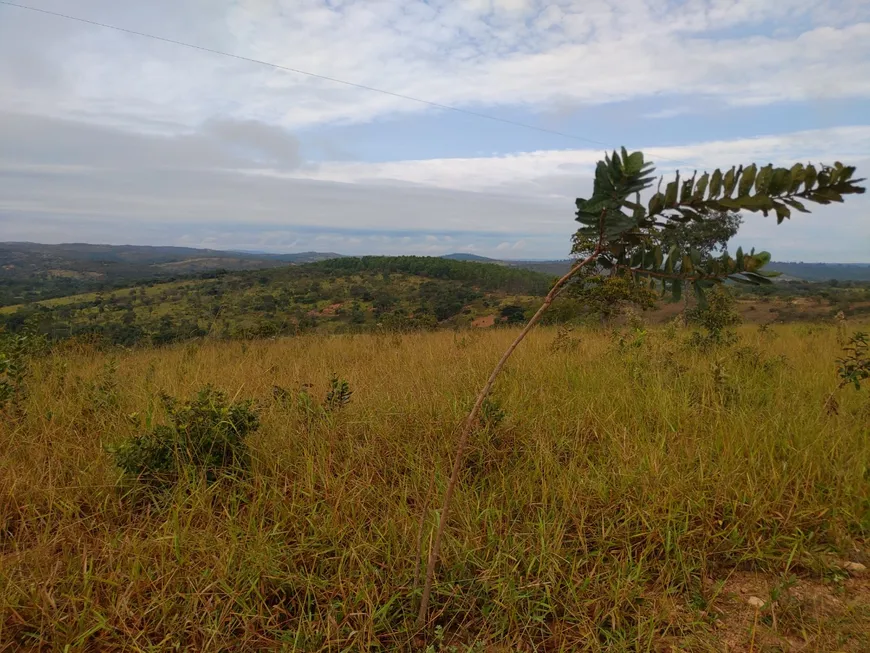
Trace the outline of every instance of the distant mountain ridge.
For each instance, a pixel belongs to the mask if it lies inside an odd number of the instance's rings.
[[[0,306],[25,303],[86,292],[105,290],[153,281],[157,282],[220,270],[232,271],[265,269],[291,265],[300,265],[347,257],[334,252],[271,253],[205,249],[173,246],[115,245],[76,243],[49,245],[27,242],[0,242]],[[779,281],[870,281],[870,263],[846,264],[828,263],[772,262],[767,269],[783,273]],[[471,253],[456,252],[435,258],[497,265],[530,270],[553,276],[561,276],[570,269],[572,260],[502,260]]]
[[[821,281],[835,280],[840,281],[870,281],[870,263],[829,263],[819,262],[815,263],[772,261],[765,269],[782,273],[784,280]],[[571,259],[543,261],[517,260],[502,260],[489,258],[473,254],[461,253],[454,253],[441,257],[456,260],[465,260],[490,263],[524,268],[556,275],[561,275],[568,271],[572,263]]]
[[[230,271],[270,268],[310,263],[342,256],[334,253],[308,252],[288,254],[257,254],[173,246],[111,245],[80,243],[70,243],[51,245],[27,242],[0,242],[0,306],[35,301],[85,292],[110,289],[147,281],[162,281],[175,277],[224,269]]]

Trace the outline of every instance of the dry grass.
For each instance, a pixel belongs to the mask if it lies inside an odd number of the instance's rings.
[[[423,635],[414,634],[419,519],[425,509],[427,538],[446,479],[457,429],[483,379],[516,332],[506,330],[409,336],[305,338],[247,343],[207,343],[111,355],[79,347],[56,353],[36,362],[23,418],[0,423],[0,650],[200,650],[446,650],[565,651],[870,650],[870,607],[865,586],[836,569],[836,560],[862,560],[870,519],[870,406],[866,392],[840,391],[838,415],[827,414],[825,401],[835,384],[836,333],[832,328],[776,327],[777,338],[747,327],[736,349],[706,355],[684,348],[684,333],[659,329],[621,351],[607,334],[575,331],[577,346],[553,350],[554,330],[535,331],[512,360],[494,393],[508,417],[498,427],[476,434],[457,493],[433,598],[433,624]],[[162,420],[155,398],[160,391],[185,398],[207,383],[260,402],[263,425],[251,440],[255,466],[249,480],[208,484],[190,479],[166,497],[149,499],[119,490],[118,473],[103,446],[136,433],[130,412]],[[273,384],[292,389],[309,382],[321,397],[333,371],[347,379],[355,393],[351,405],[331,423],[314,423],[272,397]],[[793,573],[799,582],[779,596],[777,620],[747,614],[734,580],[751,572],[756,592],[772,591]],[[434,469],[436,497],[428,496]],[[836,601],[816,601],[820,591]]]

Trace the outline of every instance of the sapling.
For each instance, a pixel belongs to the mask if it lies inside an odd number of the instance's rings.
[[[417,623],[421,628],[426,622],[433,581],[452,501],[468,442],[489,393],[509,358],[555,300],[582,271],[592,268],[623,275],[678,302],[686,288],[692,288],[700,306],[706,306],[706,291],[726,280],[752,285],[769,284],[773,275],[762,270],[770,260],[769,252],[744,252],[740,247],[732,257],[727,251],[718,256],[705,256],[696,246],[684,245],[669,236],[681,225],[696,223],[700,225],[745,212],[775,213],[778,224],[791,217],[792,210],[807,214],[806,201],[824,205],[843,201],[844,195],[864,193],[865,189],[857,184],[864,179],[853,179],[855,168],[838,163],[820,166],[797,164],[788,168],[752,164],[683,178],[679,174],[662,189],[663,179],[645,205],[641,201],[641,194],[652,188],[654,167],[641,152],[628,153],[625,148],[597,162],[591,198],[576,200],[576,220],[582,225],[574,238],[574,253],[579,257],[570,270],[553,284],[544,301],[497,362],[475,400],[460,433],[432,547],[429,553]]]

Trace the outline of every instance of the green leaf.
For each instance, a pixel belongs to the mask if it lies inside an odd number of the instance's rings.
[[[774,208],[774,204],[770,197],[763,195],[755,195],[751,196],[738,198],[740,208],[751,211],[766,211]]]
[[[684,255],[682,259],[681,273],[686,275],[690,275],[694,273],[694,265],[692,260],[689,255]]]
[[[803,165],[798,163],[791,168],[790,173],[792,182],[788,192],[791,193],[796,193],[806,178],[806,171]]]
[[[841,184],[850,181],[852,178],[856,169],[854,166],[843,166],[836,182]]]
[[[721,170],[717,168],[712,175],[710,182],[710,186],[708,200],[717,199],[722,187],[722,175]]]
[[[665,194],[664,202],[665,208],[671,208],[676,204],[679,180],[679,174],[677,174],[677,180],[673,182],[668,183]]]
[[[756,254],[754,250],[748,255],[744,255],[744,265],[743,269],[747,271],[754,272],[759,270],[769,263],[771,256],[769,252],[764,251]]]
[[[777,218],[777,224],[781,224],[784,220],[791,217],[791,212],[789,208],[783,204],[775,204],[774,208],[776,212]]]
[[[805,171],[805,181],[804,192],[808,191],[812,189],[816,182],[817,176],[817,172],[815,168],[812,164],[807,164]]]
[[[773,164],[769,164],[759,169],[755,182],[755,193],[768,195],[768,186],[773,175]]]
[[[707,298],[702,285],[697,281],[693,283],[695,295],[698,303],[699,308],[706,309],[708,305]]]
[[[774,171],[770,181],[768,194],[772,196],[776,196],[788,191],[791,185],[791,178],[790,171],[784,168],[777,168]]]
[[[735,174],[735,169],[733,166],[729,171],[725,173],[723,181],[724,188],[724,192],[723,194],[725,198],[730,198],[735,186],[736,178],[740,173],[739,169]]]
[[[665,208],[672,208],[677,202],[677,194],[680,190],[680,171],[677,169],[677,177],[665,187]]]
[[[694,192],[693,200],[703,200],[708,185],[709,179],[709,174],[705,172],[697,181]]]
[[[821,204],[828,204],[832,202],[843,202],[843,196],[829,187],[820,187],[807,196],[811,200]]]
[[[662,249],[660,245],[656,245],[653,250],[653,255],[654,269],[660,270],[662,265],[663,259],[663,254]]]
[[[768,285],[773,283],[771,279],[766,276],[753,272],[746,271],[742,273],[744,277],[759,284]]]
[[[826,168],[823,168],[818,175],[817,183],[819,188],[828,187],[831,183],[830,170]]]
[[[757,167],[754,163],[744,169],[739,182],[738,191],[738,196],[742,197],[748,194],[752,189],[756,176]]]
[[[685,203],[689,202],[692,198],[694,185],[695,176],[693,174],[693,177],[683,182],[680,197],[680,202]]]
[[[644,157],[641,151],[635,152],[625,157],[625,150],[623,147],[623,155],[625,163],[625,171],[626,175],[631,176],[639,174],[642,170],[644,166]]]
[[[675,302],[680,300],[682,295],[682,288],[683,282],[679,279],[675,279],[671,282],[672,288],[672,298]]]
[[[649,202],[648,207],[648,212],[650,216],[657,215],[661,213],[665,206],[665,197],[662,193],[658,192],[652,196]]]
[[[802,203],[794,199],[790,198],[783,198],[783,202],[802,213],[809,213],[809,212]]]
[[[671,246],[668,255],[665,265],[665,273],[673,273],[675,265],[679,256],[679,247],[675,244]]]

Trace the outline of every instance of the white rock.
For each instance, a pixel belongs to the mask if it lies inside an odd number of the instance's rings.
[[[765,601],[760,598],[755,596],[752,596],[747,599],[747,602],[750,606],[761,609],[765,604]]]
[[[855,562],[846,562],[843,564],[843,568],[853,574],[862,574],[867,571],[867,567],[863,564]]]

